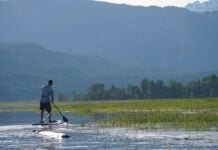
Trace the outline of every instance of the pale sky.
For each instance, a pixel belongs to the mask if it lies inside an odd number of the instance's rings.
[[[191,3],[197,1],[204,2],[209,0],[95,0],[98,1],[103,1],[113,3],[121,4],[125,4],[137,6],[160,6],[158,7],[172,6],[183,7],[189,3]]]

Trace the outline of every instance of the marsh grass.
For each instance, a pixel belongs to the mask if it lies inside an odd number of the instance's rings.
[[[0,102],[0,112],[3,112],[1,111],[6,112],[6,111],[8,112],[12,112],[27,111],[36,111],[38,107],[35,107],[39,104],[36,102],[28,102],[22,101],[24,102]]]
[[[137,100],[109,101],[101,101],[87,102],[89,101],[81,102],[66,102],[63,104],[59,103],[57,104],[63,111],[67,111],[72,113],[85,114],[90,115],[88,114],[103,113],[114,113],[138,111],[175,111],[179,110],[188,111],[217,111],[218,109],[218,98],[213,98],[215,99],[173,99],[167,100],[169,99],[159,100]]]
[[[75,102],[56,102],[57,105],[62,112],[65,112],[89,116],[93,116],[94,120],[98,123],[115,127],[130,127],[153,128],[164,128],[187,129],[202,130],[213,129],[218,130],[218,98],[209,98],[207,99],[178,99],[150,100],[135,100],[117,101],[113,101]],[[39,111],[39,102],[4,102],[6,103],[0,102],[0,111]],[[102,114],[110,114],[108,115],[100,115]],[[108,117],[101,117],[106,116]],[[55,111],[55,109],[52,110]]]
[[[186,129],[201,130],[205,130],[209,129],[216,128],[218,127],[218,115],[211,112],[202,112],[192,113],[188,114],[181,111],[153,111],[149,112],[124,112],[112,117],[110,120],[105,120],[104,123],[113,127],[137,127],[153,129],[161,129],[165,128],[166,129],[170,128],[179,129]]]
[[[97,123],[108,125],[114,127],[136,127],[153,129],[154,128],[161,128],[188,129],[197,130],[218,129],[218,101],[217,97],[212,99],[191,99],[151,100],[140,100],[118,101],[111,101],[89,102],[75,102],[71,104],[63,106],[63,109],[67,110],[73,113],[77,113],[86,115],[105,114],[110,114],[111,117],[100,119],[96,118]]]

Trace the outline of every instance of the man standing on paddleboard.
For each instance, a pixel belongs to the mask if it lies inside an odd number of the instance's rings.
[[[41,113],[40,118],[41,118],[40,122],[43,123],[44,110],[46,110],[48,113],[49,122],[55,122],[51,120],[51,103],[53,103],[54,99],[54,93],[52,88],[53,82],[53,80],[49,80],[48,83],[48,85],[44,86],[41,87],[41,91],[40,106]]]

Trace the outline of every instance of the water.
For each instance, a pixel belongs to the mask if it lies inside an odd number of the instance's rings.
[[[53,131],[57,132],[61,132],[70,135],[70,138],[66,139],[63,139],[47,137],[31,132],[34,130],[39,130],[43,128],[39,126],[32,126],[31,124],[39,119],[39,113],[32,113],[26,112],[24,113],[0,112],[0,150],[6,150],[4,149],[15,150],[20,150],[18,149],[27,150],[33,149],[36,150],[69,150],[73,149],[80,150],[133,150],[156,149],[210,149],[214,150],[218,149],[218,131],[191,131],[161,130],[142,130],[130,128],[106,128],[92,123],[92,119],[86,116],[82,116],[69,114],[64,115],[69,119],[70,123],[68,126],[64,126],[59,128],[53,128]],[[55,114],[53,117],[57,119],[61,119],[61,117],[58,118],[58,114]],[[81,127],[81,123],[85,123],[85,127]]]

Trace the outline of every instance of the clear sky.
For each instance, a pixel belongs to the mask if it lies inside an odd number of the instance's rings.
[[[103,1],[113,3],[122,4],[126,4],[138,6],[160,6],[158,7],[172,6],[183,7],[189,3],[191,3],[197,1],[203,2],[205,1],[209,1],[207,0],[95,0],[98,1]]]

